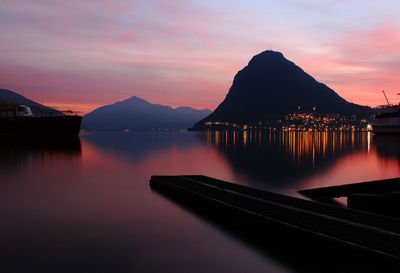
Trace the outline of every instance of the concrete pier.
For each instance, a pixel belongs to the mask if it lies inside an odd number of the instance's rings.
[[[259,221],[284,227],[308,235],[333,242],[337,244],[384,256],[400,261],[400,219],[381,215],[364,212],[301,199],[260,190],[199,175],[189,175],[187,176],[152,176],[150,182],[153,186],[167,189],[179,195],[184,196],[194,201],[200,201],[218,208],[227,208],[255,218]]]

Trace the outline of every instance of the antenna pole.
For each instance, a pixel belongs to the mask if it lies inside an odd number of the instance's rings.
[[[382,90],[383,93],[387,102],[388,106],[390,106],[390,104],[384,90]]]

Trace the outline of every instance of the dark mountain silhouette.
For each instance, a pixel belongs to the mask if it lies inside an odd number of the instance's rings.
[[[140,98],[134,96],[126,100],[115,103],[115,104],[103,106],[98,108],[84,116],[82,127],[86,129],[107,130],[122,130],[127,129],[138,130],[167,129],[185,129],[191,127],[194,122],[203,118],[211,113],[211,111],[207,109],[203,110],[197,110],[190,107],[179,107],[174,109],[169,106],[165,106],[156,104],[152,104]]]
[[[0,89],[0,104],[5,104],[26,105],[30,107],[31,108],[34,115],[45,115],[54,114],[61,115],[62,113],[52,108],[43,105],[29,99],[13,91],[5,89]]]
[[[284,57],[282,53],[268,50],[253,57],[250,61],[248,65],[241,70],[235,75],[233,83],[225,99],[215,110],[212,114],[194,125],[194,129],[202,129],[206,121],[223,121],[243,123],[255,123],[259,121],[270,121],[278,119],[288,113],[299,112],[298,106],[302,112],[315,112],[321,114],[331,113],[347,115],[355,115],[361,117],[366,117],[370,115],[371,109],[366,106],[362,106],[348,102],[324,84],[317,81],[295,64]]]

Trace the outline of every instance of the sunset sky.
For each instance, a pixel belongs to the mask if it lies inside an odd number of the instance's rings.
[[[77,0],[64,1],[52,0],[0,0],[0,88],[10,89],[36,101],[52,106],[79,111],[83,114],[101,105],[113,103],[135,95],[154,103],[175,106],[188,106],[213,109],[225,98],[236,72],[244,67],[253,55],[268,49],[279,51],[318,80],[326,84],[350,102],[373,106],[385,103],[381,90],[385,90],[392,103],[400,102],[400,40],[400,5],[398,0],[368,1],[323,1],[317,0],[301,1],[291,0],[279,1],[253,0],[249,1],[171,0],[95,0],[91,1]]]

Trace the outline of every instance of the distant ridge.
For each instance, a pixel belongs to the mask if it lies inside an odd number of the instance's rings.
[[[284,57],[282,53],[274,51],[267,50],[253,57],[247,65],[235,75],[232,86],[223,102],[216,108],[214,112],[194,125],[194,129],[203,130],[205,122],[210,122],[222,121],[244,123],[255,123],[259,121],[275,120],[281,118],[286,114],[298,111],[305,112],[315,112],[321,114],[330,113],[348,115],[355,115],[359,117],[366,117],[370,115],[371,109],[366,106],[362,106],[348,102],[337,94],[336,92],[324,84],[317,81],[298,66]]]
[[[211,113],[211,110],[206,109],[202,110],[197,110],[190,107],[179,107],[175,109],[171,107],[157,104],[153,104],[143,99],[133,96],[133,97],[110,105],[106,105],[98,108],[84,116],[82,127],[86,129],[105,130],[123,130],[127,129],[134,130],[172,129],[186,129],[192,126],[193,123],[207,116]]]
[[[25,105],[30,106],[34,115],[41,115],[45,110],[46,114],[50,113],[57,113],[57,115],[63,114],[62,113],[55,109],[48,107],[29,99],[13,91],[5,89],[0,89],[0,103],[21,105],[21,104]]]

